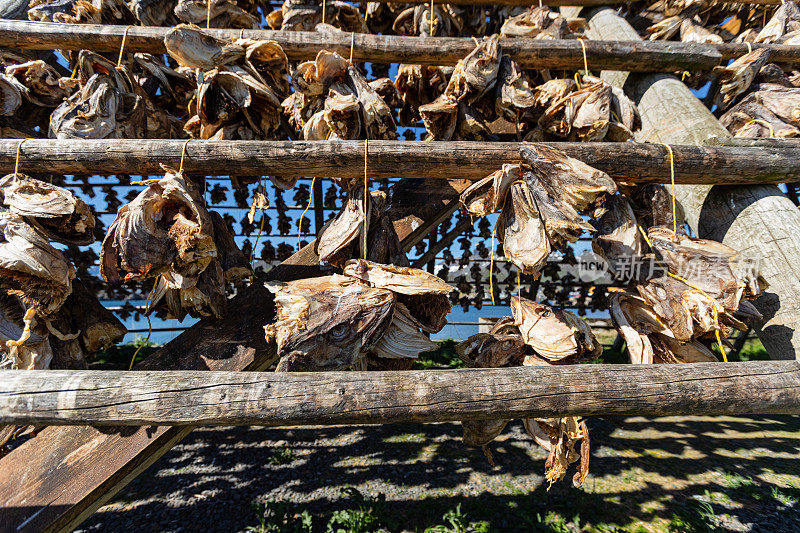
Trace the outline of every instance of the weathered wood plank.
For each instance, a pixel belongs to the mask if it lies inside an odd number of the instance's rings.
[[[353,43],[353,58],[358,61],[387,62],[442,65],[452,65],[475,48],[475,42],[472,38],[415,37],[361,34],[305,32],[285,32],[270,30],[246,30],[206,29],[209,34],[232,40],[241,37],[274,40],[281,45],[290,60],[313,59],[320,49],[332,50],[348,57]],[[587,60],[593,68],[614,68],[635,71],[664,71],[705,70],[721,64],[722,56],[714,45],[661,41],[629,42],[585,42]],[[0,46],[29,49],[88,49],[98,52],[118,52],[126,30],[124,26],[71,24],[17,21],[0,21]],[[576,69],[583,67],[583,48],[577,40],[504,39],[502,44],[504,53],[511,55],[523,68],[541,68]],[[165,53],[164,37],[169,28],[134,26],[127,30],[125,49],[130,52]],[[778,52],[773,60],[797,61],[797,54],[787,53],[799,47],[788,47],[786,51]]]
[[[74,426],[70,427],[49,427],[0,460],[0,533],[71,531],[190,432],[192,427],[152,427],[128,428]],[[226,371],[265,370],[274,359],[274,349],[265,342],[263,325],[273,320],[272,295],[258,282],[246,288],[229,303],[232,313],[222,320],[204,319],[146,359],[138,368],[150,370],[188,369]],[[286,280],[319,275],[318,259],[312,242],[266,274],[266,279]],[[401,242],[413,231],[409,216],[423,223],[430,214],[410,204],[390,213]],[[467,182],[453,181],[441,192],[440,199],[445,204],[456,199]],[[399,194],[400,200],[409,195]]]
[[[800,362],[769,361],[725,364],[711,363],[676,365],[568,365],[508,368],[419,371],[296,373],[65,371],[11,372],[0,384],[0,424],[233,425],[294,426],[308,424],[364,424],[414,421],[423,422],[494,418],[626,415],[747,414],[800,414]]]
[[[363,141],[198,141],[187,144],[184,167],[190,174],[219,175],[221,171],[231,175],[259,175],[363,177]],[[65,140],[33,139],[25,142],[20,152],[20,167],[23,171],[74,174],[116,173],[122,168],[130,174],[160,174],[162,165],[178,168],[184,142],[180,140]],[[479,179],[498,169],[504,163],[519,160],[519,143],[371,141],[369,148],[369,175],[371,179],[395,177],[445,179]],[[713,147],[678,145],[673,147],[676,182],[688,184],[729,184],[772,183],[798,180],[800,176],[800,146],[777,147]],[[670,175],[666,148],[657,144],[639,143],[566,143],[545,143],[606,172],[614,178],[635,183],[668,182]],[[0,139],[0,172],[13,172],[19,139]]]
[[[624,0],[548,0],[543,4],[551,7],[564,6],[575,6],[588,7],[597,6],[618,5],[628,3]],[[466,5],[477,5],[490,4],[501,5],[526,6],[537,5],[529,0],[454,0],[447,3]],[[766,5],[772,5],[776,6],[781,4],[782,0],[728,0],[728,3],[741,4]],[[422,3],[427,4],[430,0],[372,0],[381,3],[400,3],[417,4]]]

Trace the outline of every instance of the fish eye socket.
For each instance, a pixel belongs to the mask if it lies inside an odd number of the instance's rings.
[[[551,312],[550,310],[545,308],[540,311],[540,315],[545,318],[550,316]]]
[[[349,331],[349,327],[345,324],[339,324],[330,330],[331,335],[334,339],[339,340],[343,338],[347,335]]]
[[[513,347],[513,343],[509,340],[503,342],[503,349],[508,350],[509,350]]]

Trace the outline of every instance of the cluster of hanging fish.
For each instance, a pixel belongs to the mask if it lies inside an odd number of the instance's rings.
[[[586,141],[626,141],[632,139],[634,132],[642,125],[635,105],[621,90],[595,77],[587,75],[571,78],[551,78],[548,71],[537,74],[549,79],[538,86],[532,86],[528,72],[521,69],[511,57],[503,54],[500,36],[493,35],[481,43],[452,69],[414,65],[400,65],[395,82],[402,104],[399,115],[401,125],[413,125],[418,118],[422,119],[430,140],[498,140],[498,134],[511,132],[528,141],[557,140]]]
[[[682,231],[682,225],[673,221],[669,194],[663,186],[649,185],[634,189],[627,194],[610,197],[603,206],[603,212],[597,222],[598,232],[593,241],[594,251],[606,260],[611,274],[627,288],[610,293],[609,304],[612,320],[626,342],[631,362],[637,364],[666,363],[716,362],[717,358],[710,348],[716,340],[724,356],[724,347],[720,344],[734,329],[746,331],[750,325],[760,322],[762,317],[751,301],[763,293],[768,286],[758,270],[758,263],[747,259],[731,248],[719,242],[689,237]],[[681,215],[678,210],[675,217],[680,221]]]
[[[515,296],[511,296],[512,317],[503,317],[486,333],[478,333],[455,347],[458,355],[468,366],[476,368],[490,368],[571,364],[594,360],[602,354],[602,346],[582,319],[562,309]],[[550,419],[524,419],[523,423],[526,431],[537,443],[549,452],[545,465],[545,478],[551,485],[564,477],[570,464],[580,459],[578,470],[573,477],[574,486],[580,486],[588,473],[589,465],[589,434],[585,421],[580,417],[563,417]],[[482,447],[489,460],[493,462],[488,446],[503,430],[511,419],[462,421],[463,439],[466,444]],[[579,452],[575,447],[579,443]]]
[[[248,263],[220,215],[206,208],[201,192],[193,181],[182,173],[167,169],[164,178],[146,181],[144,189],[129,203],[120,208],[102,243],[100,263],[100,273],[104,280],[113,285],[125,282],[154,280],[147,301],[146,315],[156,311],[157,316],[182,320],[188,314],[194,317],[211,316],[220,317],[225,314],[229,287],[252,274]]]
[[[87,204],[66,189],[20,174],[9,174],[0,179],[0,315],[0,369],[86,368],[86,359],[122,339],[127,330],[76,278],[74,266],[55,245],[88,245],[95,241],[95,219]]]
[[[399,370],[409,368],[420,353],[435,350],[438,346],[423,333],[436,333],[444,327],[451,306],[449,297],[452,287],[428,272],[413,268],[377,263],[363,259],[352,259],[344,263],[342,273],[287,282],[272,282],[267,286],[275,294],[276,321],[265,327],[267,341],[276,341],[279,358],[277,372],[302,371],[329,371],[351,369]]]

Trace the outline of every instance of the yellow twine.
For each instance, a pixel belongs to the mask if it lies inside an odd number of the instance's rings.
[[[750,42],[745,42],[748,48],[748,54],[751,53],[752,53],[752,46]]]
[[[434,0],[431,0],[430,7],[430,11],[429,32],[429,36],[433,38],[434,22]]]
[[[76,61],[76,64],[72,71],[72,72],[69,79],[71,80],[74,79],[78,71],[79,65]]]
[[[255,251],[263,231],[264,223],[264,209],[261,209],[262,213],[259,231],[257,235],[253,246],[251,252],[251,256],[250,261],[251,265],[251,269],[255,272],[254,261],[255,255]],[[262,176],[260,185],[266,190],[264,177]]]
[[[658,143],[664,146],[667,150],[669,154],[670,172],[671,193],[672,197],[671,199],[673,222],[673,232],[677,234],[676,204],[675,193],[674,163],[674,157],[672,149],[668,144],[664,143]]]
[[[127,36],[129,30],[132,26],[130,25],[125,28],[122,40],[118,58],[117,65],[118,68],[121,67]]]
[[[581,37],[577,40],[579,41],[581,45],[583,58],[584,66],[584,75],[589,75],[588,64],[585,46],[584,40]]]
[[[721,339],[720,332],[719,313],[716,306],[716,301],[705,292],[693,283],[682,277],[669,272],[666,273],[673,278],[686,284],[713,302],[712,309],[714,317],[715,329],[715,337],[722,355],[724,362],[728,362],[727,358]]]
[[[496,231],[500,218],[498,217],[491,234],[490,266],[489,278],[490,292],[492,305],[495,306],[495,301],[493,287],[493,271],[495,248],[495,239]],[[519,183],[526,183],[522,180],[516,180],[510,184],[503,199],[503,203],[500,210],[502,214],[505,205],[507,197],[513,185]]]
[[[135,351],[132,356],[129,366],[128,370],[131,370],[134,364],[136,357],[141,349],[148,343],[151,336],[152,330],[152,325],[150,320],[149,315],[144,315],[148,323],[148,333],[145,340]],[[147,312],[152,297],[156,287],[161,275],[159,275],[156,279],[150,292],[146,300],[145,305],[145,312]]]
[[[752,119],[744,124],[740,129],[744,129],[745,128],[751,124],[756,123],[761,123],[767,126],[770,132],[770,138],[774,138],[774,133],[773,126],[768,122],[762,119]]]
[[[322,3],[322,22],[324,25],[326,18],[326,0],[323,0]]]
[[[193,139],[187,139],[184,143],[182,149],[181,157],[179,167],[179,174],[183,173],[185,154],[186,156],[186,150],[188,143]]]
[[[650,241],[648,236],[644,230],[641,226],[637,224],[637,226],[644,239],[648,246],[652,249],[653,247],[651,241]]]
[[[355,32],[351,32],[351,42],[349,59],[348,61],[351,66],[353,63],[354,41]]]
[[[206,28],[210,28],[211,9],[212,1],[213,0],[207,0],[207,7]]]
[[[364,242],[363,250],[364,257],[365,261],[367,257],[367,227],[368,221],[367,219],[368,215],[367,211],[368,191],[368,137],[365,141],[364,168],[364,203],[363,207],[364,215],[363,244]]]
[[[518,270],[517,275],[517,283],[518,293],[518,297],[521,301],[521,270]]]
[[[691,76],[691,72],[684,70],[681,75],[681,80],[683,83],[687,77]]]
[[[16,157],[14,171],[14,176],[18,175],[19,164],[20,160],[21,146],[28,140],[33,139],[29,137],[30,138],[25,138],[20,141],[17,148],[16,153]]]
[[[312,181],[310,190],[311,192],[308,204],[302,214],[299,220],[298,225],[298,252],[301,247],[301,237],[300,235],[302,231],[302,222],[305,215],[311,206],[313,199],[313,193],[316,177],[312,177]]]

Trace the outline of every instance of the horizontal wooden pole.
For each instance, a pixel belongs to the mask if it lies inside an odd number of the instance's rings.
[[[192,371],[63,371],[7,372],[0,384],[0,424],[45,425],[248,425],[285,426],[315,424],[369,424],[407,421],[428,422],[471,419],[621,415],[753,414],[800,414],[800,364],[794,360],[739,363],[709,363],[678,365],[587,365],[392,372],[256,373]]]
[[[363,177],[365,141],[194,141],[187,144],[184,168],[188,173],[207,175],[255,175]],[[87,174],[114,174],[120,172],[137,175],[160,174],[162,164],[178,169],[184,142],[180,140],[68,140],[30,139],[23,144],[20,154],[20,171],[32,173]],[[371,178],[404,177],[408,178],[479,179],[500,168],[502,164],[520,160],[519,143],[386,141],[370,141],[368,148],[368,171]],[[684,184],[741,184],[786,182],[800,180],[800,146],[782,148],[768,147],[733,147],[673,146],[675,181]],[[613,178],[634,183],[669,182],[670,173],[668,152],[663,145],[643,143],[546,143],[609,174]],[[19,139],[1,139],[0,144],[0,172],[13,172]]]
[[[550,7],[563,6],[571,6],[592,7],[612,5],[621,5],[627,3],[625,0],[546,0],[543,4]],[[480,5],[489,4],[502,5],[523,6],[528,7],[536,4],[530,0],[448,0],[448,3],[463,5]],[[727,0],[728,3],[779,6],[784,0]],[[371,0],[380,3],[391,3],[428,4],[430,0]]]
[[[740,56],[748,51],[745,44],[707,44],[666,41],[584,41],[589,69],[597,69],[654,72],[659,71],[706,70],[720,64],[722,60]],[[0,46],[27,49],[88,49],[98,52],[118,52],[127,27],[119,25],[66,24],[43,22],[2,20],[0,24]],[[353,42],[353,58],[362,61],[447,65],[454,64],[475,48],[475,42],[472,38],[419,37],[355,34]],[[351,35],[346,33],[293,32],[262,30],[203,29],[220,38],[233,40],[242,35],[247,38],[269,39],[278,42],[291,60],[311,59],[322,49],[335,51],[348,57],[351,49]],[[583,51],[579,41],[568,40],[502,39],[503,52],[510,55],[524,68],[583,69]],[[128,29],[124,50],[131,52],[165,53],[164,37],[170,28],[135,26]],[[800,45],[756,45],[752,48],[767,46],[773,50],[772,62],[800,63]]]

